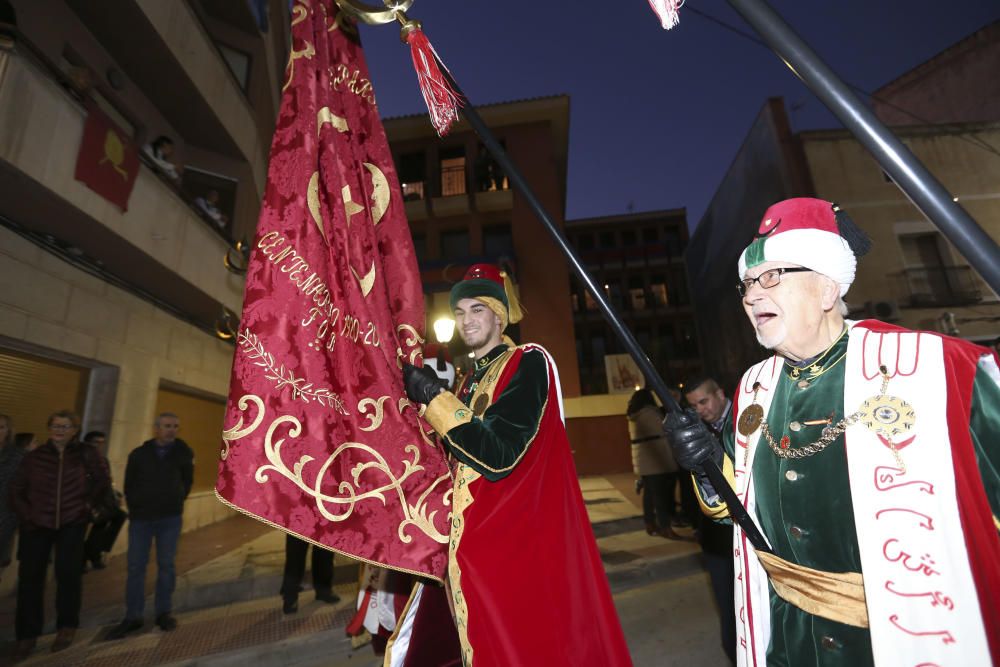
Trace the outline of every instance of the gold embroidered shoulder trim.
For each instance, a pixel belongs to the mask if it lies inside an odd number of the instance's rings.
[[[548,361],[546,357],[545,361],[546,373],[546,399],[542,406],[535,429],[521,453],[511,465],[503,468],[493,468],[482,462],[450,439],[451,446],[461,452],[467,457],[475,462],[484,469],[494,473],[508,472],[518,465],[525,455],[536,437],[540,428],[541,421],[548,407],[549,387]],[[493,402],[493,395],[499,376],[513,355],[515,349],[511,349],[498,359],[498,363],[494,364],[483,378],[470,400],[470,404],[475,404],[479,396],[485,396],[491,406]]]

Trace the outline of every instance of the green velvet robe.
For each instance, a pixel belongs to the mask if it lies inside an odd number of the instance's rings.
[[[761,437],[753,462],[757,518],[775,554],[786,560],[825,572],[862,572],[842,434],[820,453],[800,459],[779,458]],[[818,440],[825,424],[804,425],[808,422],[830,419],[834,425],[844,417],[843,397],[848,336],[844,333],[831,349],[799,370],[786,362],[766,418],[776,442],[788,435],[790,448],[802,447]],[[848,665],[858,667],[874,664],[869,630],[845,625],[809,614],[778,597],[771,588],[771,639],[768,651],[768,665],[802,667],[817,665]],[[993,514],[1000,514],[1000,388],[980,368],[974,381],[971,428],[980,471]],[[736,447],[731,413],[722,432],[726,454],[732,459]]]

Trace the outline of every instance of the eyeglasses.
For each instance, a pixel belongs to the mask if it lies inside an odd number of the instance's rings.
[[[741,297],[745,296],[746,292],[752,287],[754,283],[758,283],[763,289],[770,289],[780,283],[782,274],[800,272],[810,272],[813,270],[803,267],[782,267],[763,272],[756,278],[750,278],[742,280],[737,286],[738,293]]]

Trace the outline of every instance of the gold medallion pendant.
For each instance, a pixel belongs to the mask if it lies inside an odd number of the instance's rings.
[[[915,422],[915,411],[910,405],[898,397],[885,395],[881,395],[866,400],[859,409],[861,423],[865,425],[869,430],[890,440],[895,436],[906,433],[911,430]]]
[[[482,394],[476,398],[473,407],[473,413],[478,417],[482,417],[489,405],[489,398],[484,394]]]
[[[739,433],[744,436],[748,436],[755,432],[760,426],[763,420],[764,414],[763,408],[759,405],[755,403],[747,407],[739,416],[737,426]]]

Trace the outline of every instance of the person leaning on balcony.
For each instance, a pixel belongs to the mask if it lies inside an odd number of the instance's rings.
[[[176,182],[180,182],[180,169],[174,161],[174,143],[170,138],[164,135],[160,135],[152,142],[144,147],[144,151],[162,173],[171,180]]]
[[[694,471],[703,510],[715,519],[727,517],[728,508],[702,470],[702,463],[713,461],[721,467],[770,546],[770,552],[754,548],[740,528],[734,530],[737,648],[740,665],[911,666],[917,664],[1000,665],[1000,472],[1000,372],[997,355],[986,348],[936,333],[911,331],[877,321],[846,322],[844,297],[855,278],[857,258],[869,249],[870,241],[845,213],[827,201],[803,198],[779,202],[766,211],[756,236],[739,260],[739,295],[759,343],[775,354],[750,368],[738,384],[720,444],[696,415],[671,415],[666,422],[678,464]]]
[[[93,446],[78,441],[79,417],[67,409],[51,414],[48,420],[49,437],[45,443],[25,456],[11,485],[10,498],[20,523],[18,554],[19,565],[15,629],[17,640],[14,659],[23,659],[31,653],[43,628],[43,595],[49,560],[54,548],[56,592],[57,635],[52,647],[53,652],[64,649],[72,643],[79,620],[82,592],[82,562],[85,531],[91,515],[91,506],[108,488],[110,476],[101,456]]]

